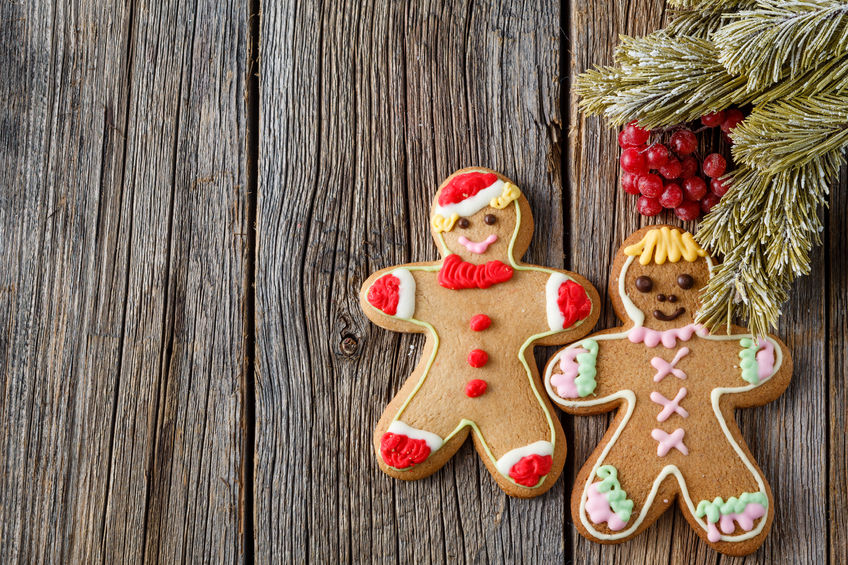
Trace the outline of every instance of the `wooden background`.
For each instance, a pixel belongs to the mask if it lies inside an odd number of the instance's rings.
[[[371,271],[394,264],[437,257],[426,230],[428,202],[441,179],[458,167],[479,164],[499,169],[517,181],[530,199],[537,225],[529,260],[579,271],[604,290],[613,251],[641,219],[617,187],[616,132],[577,114],[569,88],[575,74],[597,62],[609,62],[619,33],[644,34],[666,18],[663,0],[273,1],[241,0],[79,0],[0,2],[0,473],[0,554],[3,562],[385,562],[710,563],[736,561],[707,550],[675,510],[636,540],[619,546],[597,546],[577,536],[570,520],[569,493],[575,473],[604,432],[608,417],[564,418],[570,452],[562,480],[544,497],[527,501],[508,498],[496,487],[468,443],[439,474],[417,483],[398,482],[379,473],[369,441],[378,416],[414,364],[421,337],[395,334],[371,326],[357,306],[357,289]],[[815,251],[812,275],[797,283],[779,332],[793,350],[796,372],[790,388],[775,404],[738,413],[742,431],[775,490],[777,514],[771,537],[747,562],[842,563],[848,561],[846,367],[848,319],[848,173],[843,170],[826,215],[825,245]],[[600,324],[615,323],[607,307]]]

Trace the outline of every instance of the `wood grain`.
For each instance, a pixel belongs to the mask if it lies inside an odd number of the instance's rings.
[[[566,511],[562,484],[535,502],[510,500],[496,487],[468,445],[435,477],[412,484],[392,480],[378,472],[369,438],[383,408],[412,369],[421,339],[384,332],[368,324],[357,303],[358,286],[373,270],[399,263],[436,258],[436,249],[426,235],[430,200],[441,179],[457,168],[477,164],[495,168],[514,178],[529,195],[538,226],[530,260],[555,266],[563,263],[561,191],[559,186],[558,47],[559,5],[551,0],[531,2],[374,3],[266,5],[262,15],[262,108],[257,267],[257,370],[256,555],[271,560],[358,561],[372,558],[408,562],[479,561],[547,561],[564,559]]]
[[[0,86],[10,110],[3,113],[0,195],[3,240],[0,276],[0,363],[5,384],[0,390],[2,450],[0,553],[9,562],[239,561],[245,549],[239,532],[240,380],[244,359],[242,302],[245,277],[244,107],[246,12],[239,3],[168,3],[80,2],[71,6],[5,2],[0,5],[3,43]]]
[[[512,500],[496,487],[469,444],[435,476],[411,484],[390,479],[377,470],[370,437],[380,414],[413,367],[422,343],[420,336],[394,334],[370,325],[356,303],[359,286],[371,271],[437,255],[427,232],[429,202],[440,180],[457,168],[478,164],[501,170],[520,184],[533,208],[537,226],[527,261],[577,270],[604,293],[613,255],[623,237],[642,224],[631,198],[619,198],[616,132],[579,114],[569,88],[576,74],[595,63],[610,62],[619,33],[642,34],[662,25],[666,16],[663,0],[557,0],[358,2],[338,0],[263,2],[260,22],[249,18],[259,1],[83,0],[74,3],[0,2],[0,312],[0,556],[3,562],[422,562],[709,563],[733,561],[708,550],[677,512],[668,513],[644,535],[619,546],[594,545],[575,534],[568,504],[574,476],[606,429],[609,417],[563,417],[570,450],[562,480],[538,500]],[[848,420],[846,416],[848,173],[844,167],[827,215],[825,243],[814,255],[813,274],[797,283],[779,332],[793,350],[796,377],[777,403],[737,413],[743,433],[773,487],[778,511],[771,537],[747,562],[838,563],[848,562]],[[248,46],[259,44],[259,90],[250,90]],[[616,324],[608,302],[599,326]],[[553,351],[538,348],[540,364]]]

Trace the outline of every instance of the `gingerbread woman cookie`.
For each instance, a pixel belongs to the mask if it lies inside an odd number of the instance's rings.
[[[431,209],[431,232],[443,258],[437,262],[408,264],[384,269],[371,275],[362,286],[359,300],[368,318],[386,329],[427,334],[425,347],[417,367],[387,407],[375,430],[374,442],[380,469],[394,477],[411,481],[432,474],[448,461],[472,430],[475,448],[498,484],[511,496],[534,497],[550,488],[561,472],[567,450],[563,431],[542,388],[532,352],[534,345],[564,344],[589,334],[598,317],[598,292],[581,275],[519,262],[531,242],[533,223],[529,204],[516,185],[505,177],[489,169],[475,168],[457,171],[441,184]]]
[[[617,543],[634,537],[655,521],[676,499],[691,527],[715,550],[736,556],[756,551],[767,535],[774,515],[772,491],[742,437],[734,418],[734,408],[762,405],[781,395],[791,378],[791,360],[786,346],[773,335],[758,339],[734,325],[730,335],[712,334],[695,322],[699,290],[706,285],[713,265],[710,258],[689,233],[669,226],[643,228],[626,239],[614,262],[610,290],[613,307],[626,326],[603,331],[559,351],[547,364],[544,380],[550,398],[571,414],[595,414],[618,409],[616,417],[602,441],[579,472],[572,496],[573,522],[584,537],[603,543]]]

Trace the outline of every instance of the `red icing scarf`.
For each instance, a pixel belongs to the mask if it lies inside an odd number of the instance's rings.
[[[451,254],[445,258],[438,275],[438,282],[443,287],[456,290],[474,288],[484,289],[496,284],[509,280],[513,275],[513,268],[499,261],[495,260],[479,265],[463,261],[458,254]]]

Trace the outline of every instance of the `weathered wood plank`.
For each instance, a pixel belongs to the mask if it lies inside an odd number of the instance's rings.
[[[500,169],[517,180],[528,194],[537,220],[537,238],[530,251],[533,262],[562,265],[562,218],[558,171],[557,67],[559,11],[557,3],[545,0],[526,3],[378,3],[285,3],[263,7],[261,59],[262,103],[257,269],[257,369],[256,554],[271,561],[305,557],[318,561],[381,559],[412,562],[484,560],[550,561],[563,558],[565,509],[562,485],[534,502],[509,500],[496,488],[469,446],[433,478],[410,484],[391,480],[378,472],[369,438],[382,410],[412,368],[421,341],[370,327],[357,304],[358,287],[370,272],[390,264],[434,258],[437,252],[426,234],[430,199],[440,180],[456,168],[476,163]]]
[[[839,180],[831,194],[824,254],[828,263],[827,276],[825,280],[827,299],[825,311],[827,323],[825,348],[828,361],[828,383],[826,403],[828,408],[827,433],[829,438],[826,486],[827,490],[827,522],[829,534],[829,555],[831,564],[848,563],[848,407],[848,394],[845,389],[848,384],[848,310],[848,219],[848,166],[843,166]],[[812,374],[812,379],[820,379],[818,375]]]
[[[242,3],[204,1],[190,6],[176,1],[147,4],[87,2],[50,9],[40,3],[1,4],[3,70],[0,86],[14,111],[4,113],[0,193],[3,241],[0,275],[0,364],[4,377],[0,405],[3,434],[2,531],[0,555],[25,562],[238,561],[244,550],[239,530],[240,382],[244,360],[243,314],[246,216],[244,99],[247,13]]]
[[[822,562],[825,558],[825,448],[820,440],[825,435],[825,383],[824,330],[810,332],[811,324],[822,326],[825,271],[820,250],[812,274],[797,285],[779,333],[792,348],[796,370],[792,385],[778,401],[764,407],[739,412],[738,417],[744,436],[774,489],[777,512],[773,529],[766,543],[748,561],[791,562]],[[635,209],[635,200],[623,194],[619,188],[616,133],[596,118],[586,119],[578,113],[572,96],[570,145],[571,167],[570,198],[574,216],[571,230],[572,268],[595,281],[599,289],[605,287],[613,254],[624,237],[642,224],[664,222],[682,224],[668,213],[649,220],[640,219]],[[605,1],[584,0],[571,2],[570,25],[573,76],[596,63],[609,63],[619,33],[641,34],[659,27],[665,18],[663,0],[610,3]],[[696,536],[678,510],[666,514],[642,536],[619,546],[598,546],[573,533],[575,562],[647,562],[714,563],[717,556]],[[609,416],[576,419],[574,423],[574,470],[579,469],[608,427]],[[600,324],[615,325],[615,317],[610,308]],[[721,557],[719,561],[736,561]]]

